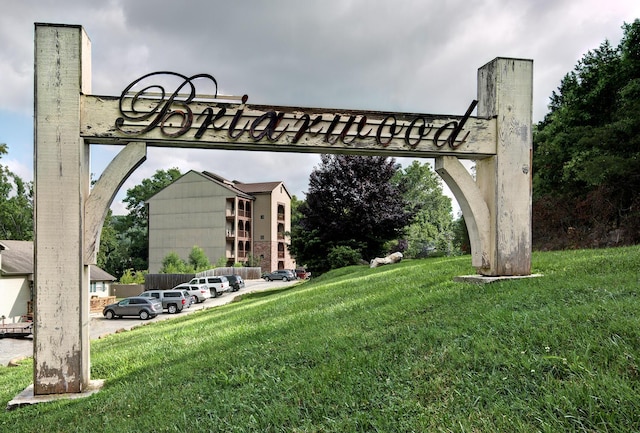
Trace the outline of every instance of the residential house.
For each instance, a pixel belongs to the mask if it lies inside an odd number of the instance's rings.
[[[15,323],[33,314],[33,301],[34,297],[33,288],[34,260],[33,241],[0,240],[0,316],[4,316],[5,323]],[[110,295],[110,284],[117,279],[97,266],[90,266],[90,297],[105,297]]]
[[[157,273],[162,267],[162,260],[173,251],[186,261],[194,246],[201,247],[211,262],[216,263],[223,257],[226,266],[232,266],[236,263],[245,263],[251,258],[257,259],[263,271],[270,271],[276,269],[295,268],[295,263],[288,251],[286,233],[290,232],[291,216],[291,197],[283,182],[244,183],[237,181],[230,181],[209,171],[199,172],[191,170],[147,200],[149,220],[149,273]]]

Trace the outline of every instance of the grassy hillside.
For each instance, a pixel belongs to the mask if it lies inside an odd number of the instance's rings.
[[[473,273],[469,257],[406,261],[381,268],[355,267],[341,269],[293,287],[246,296],[241,302],[146,326],[92,343],[92,378],[106,379],[104,389],[90,398],[25,407],[0,415],[0,431],[23,432],[202,432],[497,432],[569,431],[625,432],[640,431],[640,246],[620,249],[539,253],[533,256],[534,271],[545,276],[479,285],[452,282],[453,276]],[[16,368],[0,368],[0,398],[5,404],[32,381],[32,363]]]

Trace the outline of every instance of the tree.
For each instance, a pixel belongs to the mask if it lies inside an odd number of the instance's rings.
[[[0,165],[0,238],[8,240],[33,240],[33,187],[31,182],[26,183],[17,175],[9,170],[6,166]],[[8,152],[6,144],[0,144],[0,158]]]
[[[404,184],[406,189],[404,195],[407,211],[414,212],[413,222],[405,228],[405,237],[407,241],[407,249],[403,253],[408,257],[423,257],[435,250],[442,254],[450,254],[453,248],[452,241],[452,210],[451,199],[443,194],[441,180],[431,169],[428,163],[421,164],[415,160],[406,168],[398,171],[394,176],[394,180],[399,186]]]
[[[301,219],[302,219],[302,215],[300,211],[300,209],[301,205],[306,201],[298,199],[296,195],[292,195],[290,204],[291,210],[291,224],[294,225],[298,224]]]
[[[162,266],[159,273],[172,274],[178,274],[191,273],[189,269],[187,268],[187,264],[181,259],[177,253],[172,251],[164,258],[162,262]]]
[[[361,255],[359,251],[348,246],[343,245],[339,245],[331,249],[328,254],[327,259],[331,268],[339,268],[347,266],[354,265],[358,264],[361,259]]]
[[[194,272],[198,272],[206,270],[211,268],[211,264],[209,259],[206,255],[203,249],[194,245],[189,255],[189,265],[193,268]]]
[[[389,240],[397,238],[412,217],[403,196],[405,191],[403,185],[392,182],[393,177],[399,168],[394,159],[348,155],[321,155],[321,166],[314,169],[310,176],[309,187],[305,202],[298,207],[301,215],[299,223],[292,227],[290,251],[298,263],[304,263],[316,272],[322,272],[332,268],[328,260],[328,253],[334,248],[340,246],[348,247],[359,252],[360,256],[367,261],[383,252],[383,245]]]
[[[127,268],[127,262],[124,255],[125,250],[118,233],[115,228],[114,217],[111,210],[109,210],[104,222],[100,237],[100,245],[97,257],[97,265],[107,272],[120,279]]]
[[[616,48],[606,41],[597,49],[589,52],[580,60],[574,70],[564,77],[558,90],[551,95],[550,111],[536,127],[534,133],[533,177],[534,203],[534,246],[541,248],[584,247],[611,244],[612,232],[617,232],[615,244],[640,242],[640,102],[640,21],[636,20],[631,24],[625,24],[623,38]]]
[[[471,250],[470,241],[467,227],[464,218],[460,215],[453,223],[453,241],[454,247],[456,251],[462,254],[470,254]]]
[[[195,273],[211,269],[211,264],[203,249],[196,245],[194,245],[191,250],[187,261],[181,259],[177,253],[172,251],[163,259],[161,268],[159,273]]]
[[[123,274],[118,281],[122,284],[145,284],[145,276],[149,272],[145,271],[133,271],[130,269],[126,269]]]

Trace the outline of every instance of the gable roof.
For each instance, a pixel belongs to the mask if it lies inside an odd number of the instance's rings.
[[[244,183],[236,180],[230,181],[214,173],[203,170],[202,175],[203,175],[235,192],[238,195],[246,194],[250,195],[264,193],[271,193],[279,186],[283,187],[289,196],[290,195],[283,182],[283,181],[257,182],[258,183]]]
[[[0,240],[0,273],[3,275],[29,275],[34,273],[34,250],[32,241],[4,240]],[[89,274],[90,272],[90,281],[115,281],[116,278],[100,268],[94,265],[90,265]]]
[[[94,265],[90,265],[89,271],[90,275],[90,281],[114,281],[117,279],[104,270]]]
[[[226,188],[231,191],[235,194],[249,199],[253,199],[247,192],[237,187],[237,183],[234,181],[230,181],[214,173],[206,171],[203,171],[201,174],[210,180]]]
[[[235,195],[248,199],[255,199],[254,194],[272,193],[278,186],[282,186],[290,198],[291,195],[282,181],[278,181],[251,183],[243,183],[236,180],[231,181],[217,174],[207,171],[200,172],[193,170],[189,170],[189,171],[173,182],[154,194],[154,195],[145,201],[148,202],[153,199],[164,190],[178,182],[186,176],[195,174],[201,176],[210,181],[228,190]]]
[[[280,185],[283,183],[280,180],[275,182],[271,182],[249,183],[244,183],[236,182],[235,186],[239,189],[247,193],[270,193]]]
[[[33,246],[33,242],[29,241],[3,240],[0,243],[0,253],[1,257],[0,266],[0,273],[8,275],[31,274],[33,273],[33,261],[34,257]]]

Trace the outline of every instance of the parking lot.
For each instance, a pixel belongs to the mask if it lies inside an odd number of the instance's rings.
[[[236,292],[225,293],[215,298],[211,298],[202,303],[192,305],[190,308],[184,309],[181,313],[173,314],[164,313],[153,319],[147,320],[142,320],[138,318],[124,318],[112,320],[108,320],[103,317],[101,313],[92,313],[90,327],[90,339],[94,340],[106,335],[114,333],[121,330],[128,330],[137,326],[159,320],[166,320],[178,317],[201,310],[223,305],[229,303],[238,296],[248,293],[294,284],[298,281],[288,281],[290,282],[277,281],[267,282],[263,280],[245,280],[246,287]],[[0,338],[0,365],[5,366],[12,360],[24,357],[31,357],[33,354],[33,342],[32,338],[15,339],[16,338]]]

